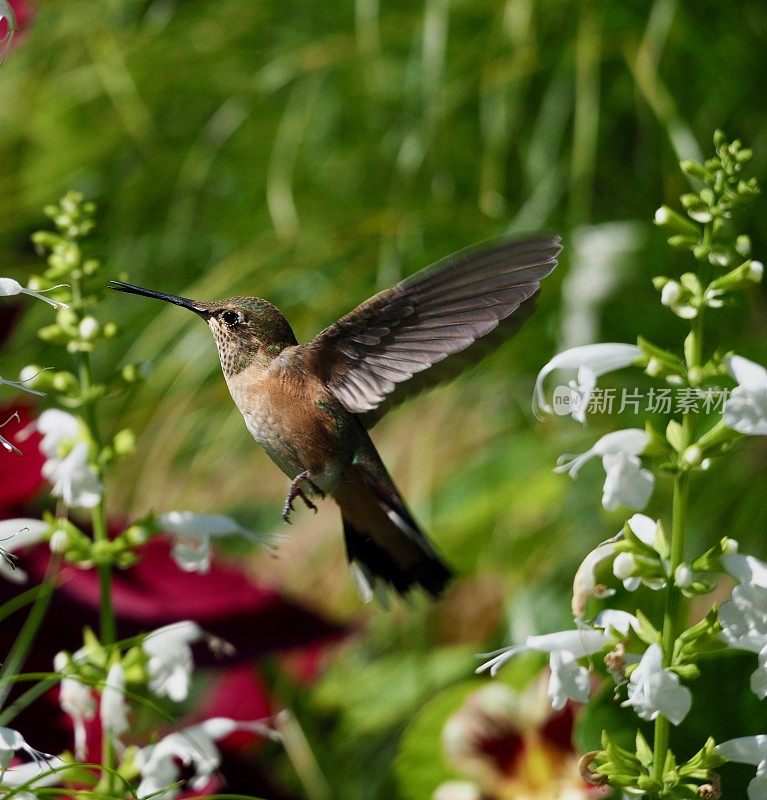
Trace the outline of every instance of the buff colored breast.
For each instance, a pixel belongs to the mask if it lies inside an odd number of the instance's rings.
[[[347,447],[338,440],[338,418],[325,409],[324,402],[333,402],[326,388],[315,379],[295,375],[285,376],[278,363],[273,362],[269,367],[252,366],[226,379],[230,392],[244,419],[250,433],[280,469],[291,478],[306,470],[311,473],[313,482],[326,492],[332,492],[342,473]]]

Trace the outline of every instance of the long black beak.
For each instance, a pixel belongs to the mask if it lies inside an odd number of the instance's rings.
[[[179,296],[172,295],[144,288],[131,284],[119,281],[109,281],[109,288],[119,291],[157,299],[177,305],[192,311],[205,318],[209,317],[208,310],[199,303],[195,301]]]

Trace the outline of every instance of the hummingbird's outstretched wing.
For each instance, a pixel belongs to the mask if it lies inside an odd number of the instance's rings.
[[[518,310],[522,319],[529,315],[541,280],[555,268],[561,247],[559,238],[552,234],[521,240],[497,240],[458,252],[407,278],[392,288],[379,293],[327,328],[302,347],[306,355],[317,354],[315,362],[331,392],[349,412],[367,416],[386,400],[398,400],[401,396],[424,388],[424,379],[403,384],[447,357],[465,350],[492,331]],[[456,359],[448,359],[445,365],[428,373],[428,383],[432,384],[455,372],[449,367]],[[502,327],[507,337],[519,327],[516,318]],[[486,350],[470,348],[471,360],[479,360]]]

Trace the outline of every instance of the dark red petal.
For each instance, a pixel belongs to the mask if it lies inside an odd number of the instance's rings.
[[[19,420],[12,419],[0,429],[0,434],[22,450],[22,456],[0,449],[0,518],[6,519],[18,515],[16,512],[34,496],[44,483],[41,473],[44,458],[39,449],[41,437],[37,431],[30,431],[30,435],[21,442],[17,436],[21,431],[28,428],[34,419],[29,406],[21,404],[0,406],[0,423],[4,422],[18,412]]]

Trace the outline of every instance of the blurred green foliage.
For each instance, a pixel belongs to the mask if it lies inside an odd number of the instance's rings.
[[[754,172],[764,184],[767,162],[767,6],[759,0],[719,3],[496,0],[213,2],[198,0],[63,0],[43,3],[0,71],[0,250],[3,273],[21,279],[40,268],[28,235],[41,224],[40,208],[74,187],[99,203],[100,221],[93,249],[117,278],[196,298],[258,293],[282,307],[303,340],[377,290],[451,251],[501,232],[549,228],[562,233],[567,247],[557,274],[544,286],[537,314],[511,343],[466,377],[396,410],[374,436],[405,495],[462,578],[440,605],[362,611],[346,579],[337,516],[327,503],[317,518],[301,514],[276,558],[256,556],[256,575],[334,616],[355,621],[359,633],[335,656],[316,690],[283,687],[338,798],[396,797],[393,761],[403,729],[421,703],[471,673],[470,653],[568,621],[568,583],[581,556],[623,521],[598,509],[599,467],[588,467],[576,484],[550,473],[558,453],[584,450],[600,432],[628,422],[595,419],[586,431],[565,420],[534,421],[529,403],[534,375],[561,342],[634,341],[639,332],[662,344],[679,339],[685,323],[662,311],[649,279],[654,273],[677,274],[684,262],[650,224],[654,208],[685,190],[675,162],[705,149],[716,126],[755,149]],[[259,530],[277,530],[284,480],[252,442],[226,392],[210,336],[200,322],[174,308],[115,296],[111,312],[129,331],[129,349],[108,359],[146,359],[153,368],[146,383],[111,413],[139,431],[137,454],[126,462],[116,488],[121,510],[138,515],[153,507],[229,512]],[[741,457],[700,480],[692,519],[693,545],[728,534],[765,557],[767,447],[762,440],[749,443]],[[721,333],[755,361],[767,358],[765,298],[761,288],[751,306],[724,314]],[[51,355],[33,336],[46,310],[30,306],[4,354],[4,373]],[[746,221],[757,258],[767,255],[763,198]],[[648,513],[663,514],[668,487],[661,486]],[[422,759],[441,746],[436,740],[419,744]]]

